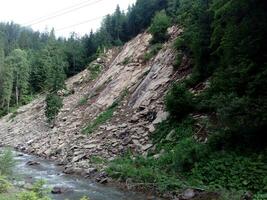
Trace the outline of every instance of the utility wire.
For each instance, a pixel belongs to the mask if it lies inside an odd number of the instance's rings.
[[[95,21],[102,18],[107,16],[108,14],[94,18],[84,21],[74,24],[64,27],[54,30],[57,31],[55,32],[59,31],[71,28],[77,26],[88,23],[94,21]],[[125,10],[121,10],[121,12],[123,12],[127,11],[127,9]]]
[[[79,22],[79,23],[64,27],[54,30],[57,31],[55,32],[67,29],[80,25],[85,24],[90,22],[95,21],[104,17],[106,17],[104,16],[106,15],[102,16],[91,19],[81,22]]]
[[[41,19],[33,23],[25,25],[26,26],[30,26],[35,25],[40,23],[54,18],[59,17],[63,15],[66,15],[67,14],[83,8],[89,6],[96,4],[104,0],[96,0],[96,1],[80,6],[66,11],[59,14],[52,15],[52,16]]]
[[[41,20],[48,17],[52,15],[54,15],[58,13],[63,12],[67,10],[72,9],[74,7],[76,7],[88,2],[89,1],[93,1],[91,0],[87,0],[82,2],[81,2],[77,4],[67,7],[64,8],[48,14],[43,16],[27,22],[28,23],[23,23],[24,25],[26,24],[30,24],[35,22],[39,20]]]

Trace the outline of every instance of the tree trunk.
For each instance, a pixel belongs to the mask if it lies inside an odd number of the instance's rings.
[[[17,73],[16,80],[16,90],[15,88],[16,92],[15,90],[16,94],[16,104],[18,107],[19,99],[19,95],[18,82],[18,75]]]
[[[9,114],[10,102],[10,101],[7,101],[7,111]]]

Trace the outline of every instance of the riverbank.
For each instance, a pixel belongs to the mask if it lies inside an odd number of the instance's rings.
[[[46,188],[50,188],[54,194],[49,196],[53,199],[58,200],[63,200],[67,198],[73,200],[78,200],[83,197],[86,196],[90,198],[90,200],[108,200],[112,199],[121,200],[127,199],[132,200],[144,200],[148,199],[145,194],[129,191],[119,189],[114,186],[116,185],[109,184],[105,185],[96,183],[88,179],[81,176],[73,175],[67,175],[62,172],[62,167],[55,164],[51,161],[48,161],[41,158],[30,155],[24,153],[14,152],[14,158],[16,163],[13,176],[16,177],[13,181],[14,185],[20,187],[29,187],[34,183],[39,180],[44,180]],[[158,197],[153,199],[159,199]]]

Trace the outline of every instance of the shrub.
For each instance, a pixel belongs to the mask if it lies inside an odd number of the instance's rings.
[[[156,13],[155,17],[153,18],[152,23],[149,29],[149,31],[153,36],[152,43],[164,42],[165,41],[167,37],[166,34],[167,30],[171,23],[169,18],[166,14],[165,11],[161,11],[161,12]]]
[[[18,194],[18,200],[52,200],[46,195],[48,195],[48,191],[44,186],[45,182],[43,180],[39,180],[33,185],[31,190],[29,191],[24,191]]]
[[[227,189],[246,190],[257,192],[261,191],[266,192],[267,190],[267,167],[266,162],[260,158],[258,158],[255,156],[247,157],[238,155],[230,152],[224,153],[214,153],[210,156],[196,164],[192,172],[192,176],[197,179],[201,180],[203,184],[208,185],[211,187],[219,188],[223,187]]]
[[[174,68],[177,69],[181,66],[183,59],[183,54],[180,52],[176,54],[174,65]]]
[[[95,80],[98,76],[100,73],[102,69],[102,66],[99,64],[92,64],[88,67],[88,71],[89,70],[91,74],[90,75],[90,80]]]
[[[208,153],[206,147],[202,144],[198,143],[192,138],[186,138],[182,140],[175,146],[172,159],[173,164],[173,169],[179,172],[187,172],[193,168],[195,164],[205,157]]]
[[[125,65],[129,64],[131,62],[131,58],[130,57],[126,57],[123,61],[122,64]]]
[[[112,117],[117,105],[115,104],[111,106],[105,111],[100,114],[99,115],[95,120],[92,121],[94,122],[89,123],[85,129],[83,129],[83,133],[89,134],[91,133],[99,127],[100,125],[104,123],[111,118],[112,118]]]
[[[39,198],[43,198],[47,196],[48,192],[48,190],[44,187],[45,183],[45,181],[43,180],[39,180],[33,184],[31,191],[33,191],[38,197]]]
[[[7,191],[11,186],[11,184],[7,181],[5,177],[1,176],[0,177],[0,194],[3,193],[7,192]]]
[[[170,175],[164,172],[164,171],[157,167],[157,162],[153,159],[149,158],[147,159],[142,157],[138,157],[133,159],[128,155],[124,157],[117,159],[112,162],[107,170],[107,173],[114,178],[126,181],[127,180],[131,180],[133,184],[137,183],[137,185],[141,185],[147,188],[155,187],[162,192],[167,191],[174,190],[178,188],[182,188],[185,184],[174,176],[175,175]]]
[[[37,197],[36,193],[35,193],[31,191],[23,191],[25,192],[21,192],[18,196],[18,200],[41,200]]]
[[[165,121],[158,125],[156,130],[153,134],[152,136],[153,142],[157,146],[157,150],[159,151],[162,149],[166,149],[164,150],[170,151],[177,145],[177,141],[180,141],[185,138],[190,137],[193,135],[193,129],[194,121],[193,119],[189,117],[190,118],[186,118],[179,123],[175,120],[169,119]]]
[[[171,89],[167,95],[166,98],[166,105],[167,109],[171,114],[174,118],[181,119],[183,118],[192,111],[194,107],[193,104],[193,95],[186,89],[184,85],[181,85],[175,84]]]
[[[79,200],[90,200],[89,197],[84,196],[85,197],[83,197]]]
[[[84,105],[87,103],[88,97],[89,96],[84,96],[79,100],[78,104],[79,106]]]
[[[0,175],[7,175],[7,176],[12,174],[12,170],[13,170],[12,168],[14,167],[15,163],[12,152],[11,150],[4,150],[0,155]]]
[[[56,117],[63,105],[62,98],[55,93],[51,93],[47,95],[46,100],[46,107],[45,114],[47,118],[49,123],[53,122],[54,121]]]
[[[267,198],[267,194],[257,194],[253,196],[253,200],[266,200]]]
[[[158,43],[157,43],[153,45],[152,45],[149,50],[149,51],[144,54],[144,61],[148,62],[146,61],[148,61],[156,55],[157,55],[157,54],[162,48],[162,44]]]
[[[175,40],[174,44],[174,48],[177,50],[180,50],[184,52],[184,51],[188,50],[188,47],[186,46],[186,42],[183,37],[179,37]]]

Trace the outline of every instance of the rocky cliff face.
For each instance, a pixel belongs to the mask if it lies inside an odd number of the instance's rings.
[[[149,47],[150,34],[146,33],[141,34],[129,42],[121,49],[116,48],[108,51],[108,52],[92,64],[103,70],[95,80],[88,70],[86,70],[66,81],[68,91],[73,91],[64,97],[64,104],[52,129],[46,122],[44,114],[44,97],[41,96],[28,105],[19,109],[16,115],[8,115],[0,120],[0,145],[8,145],[19,148],[21,150],[47,158],[57,160],[62,164],[66,165],[66,172],[74,171],[79,172],[87,171],[91,169],[90,158],[97,156],[110,160],[123,153],[129,150],[136,153],[145,154],[153,146],[149,140],[149,137],[155,129],[155,125],[167,118],[168,114],[164,109],[164,96],[170,85],[178,76],[174,72],[173,65],[175,57],[175,52],[172,47],[173,41],[182,32],[178,27],[173,27],[169,29],[170,38],[156,56],[148,62],[145,62],[143,58]],[[93,121],[104,111],[114,104],[116,101],[118,106],[114,108],[114,112],[112,118],[98,127],[90,134],[85,134],[81,132],[89,123]],[[188,75],[186,71],[182,76]]]

